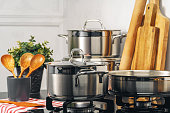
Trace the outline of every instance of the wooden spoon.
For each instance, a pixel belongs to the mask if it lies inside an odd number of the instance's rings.
[[[30,76],[29,75],[43,64],[45,60],[45,57],[43,55],[39,54],[38,54],[34,56],[33,57],[31,60],[30,65],[29,72],[26,77],[26,78]]]
[[[44,107],[45,105],[37,103],[23,102],[16,102],[5,100],[0,100],[0,103],[4,103],[15,104],[16,106],[27,107]]]
[[[14,67],[15,63],[13,57],[11,55],[5,54],[7,55],[3,55],[1,58],[1,62],[4,66],[6,69],[7,69],[13,74],[14,78],[17,78],[14,72]]]
[[[32,59],[34,55],[30,53],[26,53],[22,55],[20,59],[20,62],[21,72],[18,78],[22,78],[21,77],[23,73],[30,65],[31,59]]]

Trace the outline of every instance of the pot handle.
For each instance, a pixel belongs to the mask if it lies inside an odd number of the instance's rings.
[[[128,35],[126,34],[120,34],[122,35],[117,35],[113,36],[112,40],[112,44],[114,44],[114,40],[117,38],[120,38],[120,42],[121,44],[121,40]]]
[[[96,71],[93,69],[82,69],[78,72],[77,73],[75,79],[75,86],[76,88],[79,84],[79,78],[77,78],[81,75],[85,74],[86,72],[87,71]],[[83,73],[84,71],[85,73]]]
[[[71,50],[70,58],[69,61],[73,63],[73,61],[72,61],[74,54],[73,56],[74,52],[79,52],[81,56],[82,60],[83,63],[87,63],[84,61],[84,54],[83,50],[78,48],[75,48]]]
[[[78,87],[79,83],[79,79],[77,75],[76,74],[75,81],[75,87]]]
[[[80,69],[80,71],[78,73],[89,71],[96,71],[93,69]]]
[[[68,43],[68,35],[60,34],[58,34],[58,37],[65,38],[66,40],[67,45]]]
[[[76,74],[75,81],[75,86],[77,87],[79,84],[79,78],[77,78],[81,75],[93,73],[92,74],[96,73],[95,74],[99,73],[98,74],[99,78],[99,83],[103,83],[103,79],[102,79],[104,74],[108,73],[104,71],[96,71],[93,69],[83,69],[81,70]]]
[[[102,21],[101,23],[101,20],[95,19],[97,20],[86,20],[82,29],[84,30],[88,30],[87,29],[86,27],[88,22],[96,22],[100,23],[101,27],[101,30],[105,30],[105,26],[104,28]]]

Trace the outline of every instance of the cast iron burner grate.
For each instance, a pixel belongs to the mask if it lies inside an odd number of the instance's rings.
[[[162,108],[149,108],[145,109],[139,108],[141,109],[137,108],[128,108],[124,106],[123,106],[121,110],[122,112],[123,113],[164,113],[165,111],[165,109],[161,107]]]
[[[164,113],[166,110],[165,106],[164,108],[165,102],[165,98],[161,97],[125,97],[117,96],[116,99],[116,103],[118,106],[122,106],[120,111],[122,111],[119,113]]]
[[[46,100],[46,106],[47,110],[54,111],[54,112],[58,112],[62,111],[64,113],[93,113],[97,111],[99,112],[97,113],[114,113],[114,104],[113,100],[108,100],[103,98],[103,96],[100,97],[100,99],[98,95],[97,98],[94,98],[86,100],[82,99],[84,100],[68,100],[64,101],[63,106],[61,107],[54,107],[52,106],[52,102],[53,100],[57,100],[57,98],[51,97],[47,97]],[[98,107],[95,106],[93,102],[95,101],[107,103],[107,108],[105,109]]]

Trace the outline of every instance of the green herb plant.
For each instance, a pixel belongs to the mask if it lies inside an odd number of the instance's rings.
[[[33,55],[40,54],[44,55],[45,59],[45,62],[50,62],[55,60],[51,57],[53,54],[53,50],[52,50],[49,48],[47,46],[49,42],[47,41],[42,42],[44,43],[36,43],[35,37],[33,36],[32,35],[28,42],[23,42],[17,41],[17,43],[18,47],[13,47],[8,49],[8,53],[13,56],[13,57],[15,61],[15,67],[21,66],[20,65],[20,57],[25,53],[32,53]],[[45,67],[44,63],[43,66],[44,67]]]

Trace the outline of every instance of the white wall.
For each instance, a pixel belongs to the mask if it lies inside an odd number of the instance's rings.
[[[134,6],[135,0],[65,0],[64,8],[64,30],[71,29],[81,29],[86,19],[98,19],[102,20],[104,25],[106,29],[119,29],[123,31],[121,32],[127,32],[129,27],[130,22]],[[170,18],[170,10],[169,3],[170,5],[170,0],[160,0],[160,7],[163,15],[168,16],[166,17]],[[166,66],[166,70],[170,70],[170,39],[169,37],[168,48]],[[89,26],[95,26],[90,24]],[[170,38],[170,33],[169,36]]]
[[[62,43],[65,43],[65,41],[61,39],[57,38],[57,35],[60,31],[61,30],[57,27],[40,27],[38,26],[34,27],[28,26],[30,27],[18,26],[19,27],[12,26],[14,27],[8,26],[0,26],[0,35],[1,33],[0,39],[1,37],[0,46],[1,44],[0,51],[0,56],[4,55],[2,54],[7,54],[7,49],[17,45],[16,41],[28,41],[28,40],[30,37],[30,35],[34,35],[37,42],[44,42],[42,41],[47,40],[51,43],[47,46],[50,46],[54,51],[53,59],[61,59],[67,53],[62,50],[65,49],[65,48]],[[5,91],[7,91],[6,82],[6,78],[9,74],[10,75],[12,74],[0,64],[1,71],[0,72],[1,79],[0,80],[1,85],[0,86],[0,92]],[[42,89],[46,89],[46,70],[45,70],[43,75],[42,88]]]
[[[54,50],[54,54],[53,57],[55,60],[60,59],[67,54],[65,53],[66,47],[62,44],[66,42],[65,41],[59,38],[57,38],[57,34],[62,33],[63,31],[63,24],[62,20],[63,16],[63,0],[32,0],[17,0],[13,1],[9,0],[0,0],[0,52],[0,56],[4,55],[2,54],[7,54],[7,49],[14,47],[12,46],[17,46],[16,40],[17,41],[28,41],[29,38],[30,40],[30,35],[34,35],[37,42],[42,42],[46,40],[50,42],[49,47]],[[7,87],[6,82],[7,81],[6,77],[12,74],[0,63],[0,92],[4,92],[7,91]],[[42,86],[41,89],[46,89],[46,71],[45,69],[43,76]]]
[[[39,43],[45,40],[50,41],[50,46],[54,51],[54,56],[55,60],[60,59],[67,55],[67,46],[64,39],[57,37],[57,34],[63,33],[67,33],[67,29],[81,29],[86,19],[99,19],[103,21],[104,26],[108,29],[121,29],[123,33],[128,31],[129,24],[130,22],[135,0],[48,0],[48,2],[45,0],[16,0],[14,4],[9,0],[0,0],[0,40],[1,38],[0,45],[0,56],[7,53],[7,49],[11,47],[16,45],[16,41],[21,40],[19,41],[24,41],[28,40],[30,35],[34,35]],[[1,68],[0,75],[0,92],[7,91],[6,82],[6,76],[11,75],[0,63],[0,70]],[[170,5],[170,0],[161,0],[161,9],[163,14],[170,18],[170,10],[169,3]],[[169,43],[168,48],[166,67],[167,70],[170,70],[170,45]],[[44,72],[43,82],[42,85],[42,89],[46,89],[46,72]],[[88,27],[99,27],[98,24],[89,24]],[[64,6],[64,10],[62,10],[62,6]],[[170,39],[169,42],[170,44]]]

